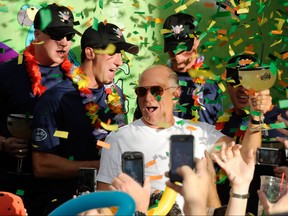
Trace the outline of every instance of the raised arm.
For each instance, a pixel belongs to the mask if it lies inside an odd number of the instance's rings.
[[[261,116],[257,115],[250,115],[250,120],[242,142],[241,154],[242,154],[244,160],[247,162],[249,161],[249,155],[250,149],[254,149],[254,162],[256,162],[256,152],[257,148],[261,146],[262,141],[260,124]],[[250,113],[254,114],[253,113],[253,111],[261,112],[263,114],[270,110],[272,103],[272,98],[270,95],[270,91],[269,89],[258,92],[256,92],[255,95],[249,95],[250,109]]]
[[[212,154],[215,160],[221,168],[225,170],[229,179],[231,184],[231,188],[230,197],[227,208],[226,215],[245,215],[248,196],[249,198],[249,192],[248,194],[250,183],[253,178],[254,171],[255,165],[254,167],[253,149],[250,149],[247,159],[246,163],[240,153],[241,145],[237,145],[233,144],[232,147],[228,147],[224,144],[220,151],[220,155],[216,154]]]

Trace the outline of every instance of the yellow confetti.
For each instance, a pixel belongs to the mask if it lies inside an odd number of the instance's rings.
[[[167,29],[161,29],[160,32],[162,35],[167,34],[173,32],[171,30]]]
[[[281,30],[283,26],[284,22],[285,24],[285,19],[277,18],[274,19],[278,21],[278,22],[277,26],[276,24],[277,30]]]
[[[68,137],[68,132],[64,131],[62,131],[56,130],[53,135],[53,136],[67,139]]]
[[[216,21],[214,20],[212,20],[207,30],[208,30],[213,26],[215,25]]]
[[[18,64],[17,62],[18,66],[20,64],[22,64],[23,60],[23,55],[21,54],[19,54],[18,59]]]
[[[243,39],[241,38],[239,39],[232,44],[235,46],[237,46],[243,42]]]
[[[226,89],[225,85],[221,82],[219,83],[218,84],[218,85],[222,92],[225,92],[226,90]]]
[[[204,70],[198,69],[199,70],[191,69],[187,71],[189,72],[188,73],[190,77],[194,78],[199,77],[203,77],[207,79],[207,78],[210,79],[215,79],[215,77],[214,73],[208,70]]]
[[[115,53],[116,47],[114,44],[108,44],[108,45],[104,50],[102,49],[94,49],[95,54],[109,54],[107,55],[113,54]]]
[[[179,7],[175,9],[176,14],[177,13],[183,10],[186,10],[187,8],[186,4],[182,5]]]
[[[230,45],[229,46],[229,52],[230,56],[234,56],[235,54],[235,53]]]
[[[269,46],[272,47],[278,44],[282,43],[282,39],[278,40],[280,41],[275,41],[274,43]]]
[[[242,14],[249,13],[249,8],[242,8],[237,10],[237,14]]]
[[[103,122],[101,122],[100,125],[106,130],[110,131],[114,131],[118,130],[119,126],[116,124],[110,125],[106,124]]]
[[[196,2],[199,2],[201,0],[189,0],[186,4],[187,7],[192,4]]]
[[[110,148],[111,145],[108,143],[104,142],[100,140],[98,140],[96,144],[96,145],[107,149],[111,149]]]

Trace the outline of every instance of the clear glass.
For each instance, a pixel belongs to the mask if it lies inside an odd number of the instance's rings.
[[[9,131],[13,137],[18,138],[30,140],[31,139],[32,131],[32,125],[33,117],[32,115],[18,114],[9,114],[7,118],[7,127]],[[14,171],[10,171],[9,173],[24,175],[30,173],[23,171],[23,165],[22,167],[23,162],[23,158],[18,158],[16,170]]]
[[[243,87],[248,90],[252,89],[257,92],[267,89],[271,88],[274,84],[276,80],[276,73],[274,74],[271,72],[269,67],[259,67],[255,68],[239,68],[238,73],[240,82]],[[266,129],[262,126],[264,119],[264,115],[260,113],[260,129]]]
[[[260,188],[266,195],[269,202],[274,203],[278,201],[283,195],[287,193],[287,181],[283,179],[277,177],[271,176],[260,176],[261,181],[261,185]],[[265,215],[264,212],[262,204],[261,204],[259,200],[258,206],[258,210],[257,215],[260,216]]]

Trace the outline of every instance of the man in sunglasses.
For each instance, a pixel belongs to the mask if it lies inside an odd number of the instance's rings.
[[[202,122],[194,122],[173,116],[173,111],[181,92],[180,86],[178,84],[178,75],[170,68],[163,65],[156,65],[145,70],[140,76],[139,81],[139,85],[135,90],[138,97],[139,107],[142,114],[142,118],[135,121],[124,127],[120,128],[117,132],[113,132],[108,135],[105,141],[110,144],[110,149],[102,149],[100,164],[100,168],[97,177],[98,189],[107,190],[110,183],[112,183],[112,179],[121,172],[121,153],[128,151],[139,151],[144,154],[145,176],[150,176],[152,189],[163,191],[165,187],[165,180],[164,173],[169,170],[169,156],[170,152],[169,148],[170,136],[174,134],[192,134],[194,137],[194,158],[200,158],[204,157],[204,151],[215,152],[224,144],[228,145],[233,139],[226,136],[218,130],[212,125]],[[241,151],[244,158],[249,158],[248,153],[250,149],[261,145],[261,132],[255,130],[259,126],[252,123],[260,118],[256,116],[250,122],[243,141]],[[269,90],[265,90],[250,98],[251,102],[251,110],[256,110],[264,113],[271,107],[271,97],[269,94]],[[177,197],[177,202],[181,208],[183,205],[182,198]],[[222,160],[226,162],[227,158],[222,155]],[[241,194],[241,190],[233,192]],[[258,103],[262,100],[262,104]]]
[[[39,97],[47,89],[62,81],[65,73],[70,73],[70,69],[72,64],[67,57],[72,43],[72,39],[77,31],[74,28],[74,18],[71,10],[64,6],[53,4],[49,4],[38,11],[35,16],[34,22],[35,32],[35,40],[24,50],[23,54],[18,57],[0,65],[0,168],[0,190],[16,193],[22,197],[29,215],[40,215],[43,208],[40,202],[41,198],[41,193],[45,191],[45,186],[40,189],[36,189],[37,183],[33,176],[32,171],[31,156],[29,140],[22,137],[14,137],[9,131],[7,127],[7,118],[9,114],[22,114],[26,116],[33,115],[34,106]],[[23,173],[19,168],[16,173],[17,162],[17,158],[24,158],[22,167]]]
[[[122,57],[122,53],[127,52],[133,54],[137,54],[139,50],[138,46],[126,42],[123,34],[119,27],[111,23],[103,22],[99,22],[86,29],[81,38],[81,66],[73,69],[67,79],[45,92],[41,97],[34,110],[34,122],[32,138],[32,156],[34,173],[37,177],[47,179],[48,195],[47,204],[45,208],[45,214],[47,214],[60,205],[73,197],[73,195],[84,192],[77,190],[94,183],[93,174],[91,178],[87,178],[84,185],[78,185],[78,170],[82,167],[98,169],[100,156],[99,151],[101,146],[101,142],[111,131],[116,130],[125,123],[124,112],[124,96],[121,90],[113,81],[119,68],[123,63]],[[93,192],[93,187],[88,189]]]
[[[179,103],[175,108],[174,115],[186,119],[192,119],[196,121],[206,122],[214,125],[218,117],[218,112],[222,110],[222,105],[221,92],[217,84],[212,80],[206,81],[206,79],[197,74],[197,70],[201,67],[204,61],[204,56],[198,54],[198,48],[200,41],[197,35],[197,26],[195,26],[196,19],[192,15],[183,13],[179,13],[168,16],[165,20],[161,32],[164,39],[164,52],[168,54],[169,59],[167,65],[175,71],[179,78],[179,85],[181,85],[181,91]],[[137,119],[141,117],[141,111],[137,108],[133,117]],[[189,71],[194,71],[198,77],[193,78],[189,75]],[[207,102],[208,100],[214,102]]]
[[[248,124],[249,116],[244,109],[249,107],[249,95],[246,94],[247,90],[241,84],[239,79],[238,70],[248,66],[255,67],[259,67],[259,62],[253,55],[245,54],[239,54],[232,57],[227,63],[226,70],[227,92],[229,94],[233,107],[226,111],[224,115],[229,117],[228,119],[219,117],[219,122],[216,123],[216,127],[224,134],[235,139],[236,143],[240,143],[246,131],[240,128],[244,127]],[[261,165],[256,165],[255,170],[254,177],[251,183],[250,190],[250,197],[248,200],[247,211],[257,216],[258,196],[257,191],[260,187],[260,175],[274,175],[273,170],[273,166]],[[279,115],[287,120],[286,111],[274,105],[273,105],[269,111],[265,113],[264,123],[268,124],[276,123]],[[277,136],[281,137],[285,136],[275,129],[270,130],[262,130],[262,145],[271,143],[277,144],[275,139]],[[218,191],[222,191],[219,195],[222,204],[227,204],[229,199],[229,194],[230,188],[228,179],[221,184],[217,184]]]

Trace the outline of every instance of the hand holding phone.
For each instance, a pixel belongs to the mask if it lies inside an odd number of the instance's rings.
[[[170,181],[173,182],[182,182],[183,180],[181,176],[180,176],[176,173],[176,169],[181,166],[186,165],[190,166],[193,170],[194,166],[194,149],[193,151],[194,143],[194,136],[192,135],[172,135],[170,139],[170,169],[169,173]]]
[[[122,155],[122,171],[130,176],[139,183],[140,183],[142,187],[144,183],[144,156],[142,152],[132,151],[127,151],[129,152],[124,152]]]
[[[78,188],[76,194],[79,195],[88,191],[90,192],[94,192],[96,189],[96,179],[97,171],[95,168],[81,167],[78,171]]]

